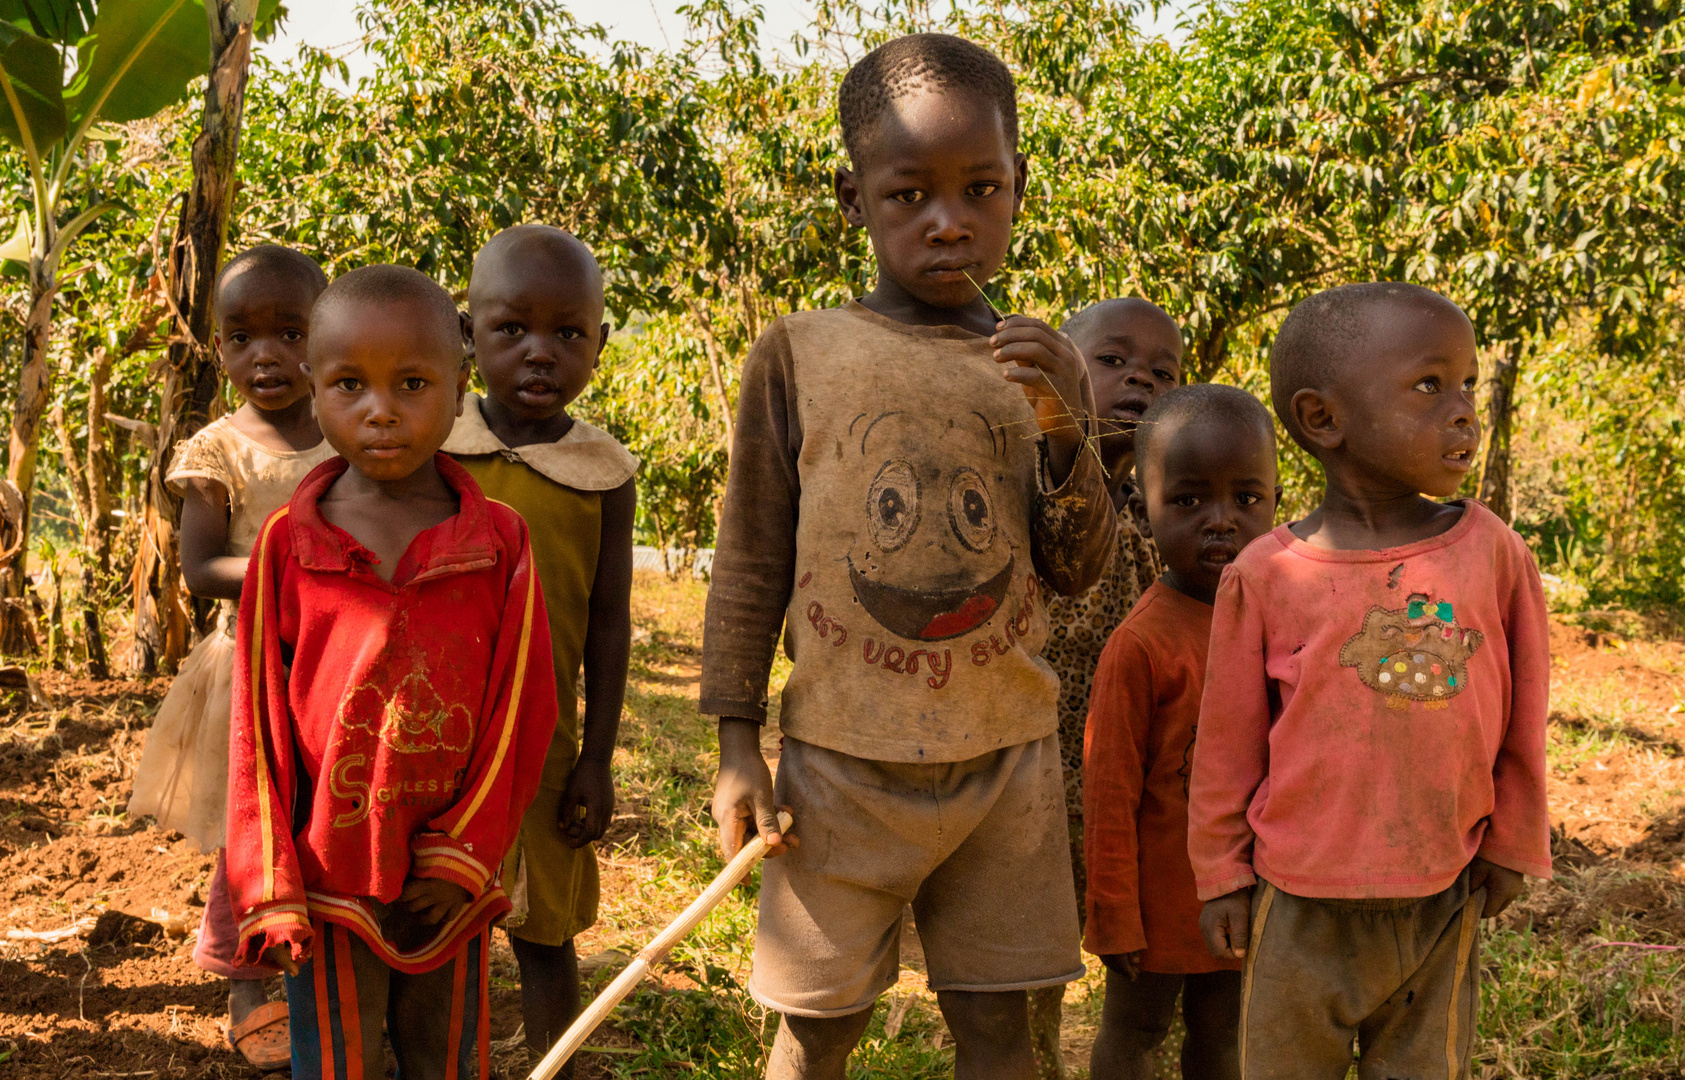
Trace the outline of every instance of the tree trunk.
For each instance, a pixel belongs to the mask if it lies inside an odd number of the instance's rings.
[[[10,522],[14,538],[22,538],[22,545],[4,573],[0,595],[8,599],[22,599],[25,590],[31,510],[40,429],[51,394],[51,371],[48,364],[47,346],[50,338],[53,304],[57,286],[49,267],[32,266],[30,308],[25,322],[22,367],[10,433],[7,478],[21,495],[21,510],[16,521]],[[16,656],[33,649],[33,629],[23,625],[22,604],[8,603],[0,608],[0,653]],[[38,240],[37,250],[45,250],[44,244]]]
[[[1207,334],[1196,342],[1193,353],[1192,376],[1189,382],[1211,382],[1227,360],[1227,319],[1214,318]]]
[[[111,501],[109,487],[109,459],[106,453],[105,418],[108,386],[112,370],[112,361],[108,351],[102,346],[96,350],[91,371],[87,415],[87,445],[86,468],[90,515],[83,546],[95,557],[101,575],[110,573],[111,525]]]
[[[186,650],[190,629],[189,602],[181,586],[176,528],[180,504],[163,483],[176,445],[205,425],[220,388],[220,373],[211,347],[212,301],[231,207],[256,0],[218,0],[205,6],[210,23],[212,66],[205,93],[201,130],[192,148],[193,184],[183,206],[168,257],[168,286],[175,311],[160,406],[156,447],[147,480],[144,532],[134,575],[135,669],[172,672]]]
[[[1491,375],[1485,445],[1477,498],[1505,522],[1512,521],[1510,443],[1513,419],[1515,387],[1524,345],[1521,340],[1512,340],[1505,345]]]

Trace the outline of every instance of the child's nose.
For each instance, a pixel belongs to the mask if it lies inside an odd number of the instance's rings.
[[[971,230],[961,209],[943,200],[933,200],[931,220],[927,232],[927,237],[932,245],[943,245],[959,243],[971,238]]]
[[[366,415],[366,422],[372,426],[394,426],[399,423],[400,417],[395,407],[395,402],[386,394],[377,394],[370,395],[370,402],[368,411]]]

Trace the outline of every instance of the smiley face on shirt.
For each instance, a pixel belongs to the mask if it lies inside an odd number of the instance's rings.
[[[858,416],[848,430],[861,454],[864,522],[847,556],[853,593],[865,612],[891,633],[911,641],[937,641],[958,637],[986,623],[999,608],[1012,581],[1016,561],[1011,543],[1001,535],[995,512],[1006,436],[981,413],[971,412],[944,421],[896,410]]]

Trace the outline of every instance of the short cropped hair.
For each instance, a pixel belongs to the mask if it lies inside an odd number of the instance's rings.
[[[412,268],[390,264],[377,264],[352,270],[335,279],[317,299],[315,313],[346,305],[411,304],[436,321],[438,331],[459,346],[461,334],[458,310],[449,293],[430,277]]]
[[[1325,388],[1345,364],[1362,353],[1370,341],[1366,311],[1376,304],[1401,302],[1421,306],[1452,304],[1446,297],[1419,285],[1397,282],[1368,282],[1343,285],[1316,294],[1294,306],[1276,335],[1270,354],[1271,397],[1274,409],[1291,438],[1310,451],[1292,413],[1292,400],[1300,390]]]
[[[218,289],[233,276],[253,271],[298,281],[319,295],[328,285],[327,276],[316,262],[301,252],[278,244],[260,244],[242,251],[227,262],[216,279]]]
[[[955,90],[971,94],[999,110],[1010,146],[1016,149],[1019,137],[1015,81],[1009,69],[993,52],[963,38],[939,33],[917,33],[894,39],[871,51],[847,72],[839,91],[839,117],[845,147],[852,161],[859,164],[868,145],[867,140],[894,100],[921,90]]]
[[[1155,447],[1160,446],[1168,434],[1191,421],[1216,422],[1232,430],[1252,426],[1259,429],[1274,446],[1275,431],[1269,410],[1253,395],[1235,386],[1211,383],[1196,383],[1173,388],[1158,396],[1148,408],[1135,432],[1134,445],[1139,476],[1145,476],[1142,467],[1149,459]]]
[[[1102,300],[1089,305],[1071,314],[1059,327],[1062,332],[1074,339],[1090,332],[1095,324],[1107,314],[1115,311],[1141,314],[1162,319],[1180,335],[1181,328],[1174,318],[1156,304],[1142,297],[1122,297]]]

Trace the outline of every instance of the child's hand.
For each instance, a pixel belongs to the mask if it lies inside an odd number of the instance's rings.
[[[729,860],[739,851],[748,838],[760,834],[768,840],[767,858],[781,856],[800,843],[794,836],[783,836],[778,823],[771,774],[759,748],[760,725],[749,719],[722,717],[719,723],[721,761],[711,812],[719,826],[722,855]]]
[[[1034,408],[1038,426],[1052,445],[1066,449],[1071,459],[1081,446],[1084,432],[1081,417],[1092,411],[1088,403],[1087,368],[1081,352],[1068,336],[1038,319],[1013,314],[1000,322],[990,341],[997,363],[1019,365],[1007,369],[1006,378],[1021,385]]]
[[[615,806],[615,791],[608,763],[581,760],[574,766],[558,810],[558,824],[563,836],[572,847],[581,848],[603,836],[611,820]]]
[[[1219,897],[1205,903],[1199,919],[1201,932],[1210,953],[1218,959],[1244,959],[1250,935],[1251,888],[1247,887]]]
[[[282,944],[269,947],[263,951],[262,958],[265,963],[281,970],[288,976],[295,977],[299,974],[301,962],[308,962],[309,958],[308,950],[299,961],[294,961],[290,945]]]
[[[398,901],[424,924],[436,925],[454,918],[465,908],[472,898],[467,889],[457,883],[435,878],[411,878],[405,884]]]
[[[1141,963],[1144,956],[1145,949],[1122,954],[1117,954],[1109,958],[1131,981],[1135,981],[1141,973]]]
[[[1481,918],[1491,919],[1500,914],[1524,892],[1525,882],[1523,874],[1495,864],[1477,856],[1471,861],[1470,868],[1469,889],[1471,894],[1483,887],[1487,892]]]

